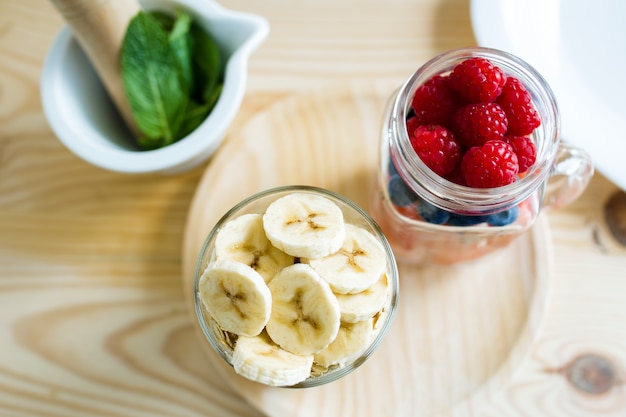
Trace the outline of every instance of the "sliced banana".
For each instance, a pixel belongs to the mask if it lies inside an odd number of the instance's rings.
[[[373,319],[369,319],[355,323],[342,323],[337,336],[331,344],[314,355],[314,362],[322,366],[327,367],[334,365],[344,366],[363,353],[368,347],[373,337],[374,331]]]
[[[373,322],[374,332],[374,336],[376,336],[383,327],[388,315],[388,310],[384,308],[379,312],[372,318]]]
[[[383,274],[379,280],[371,287],[359,293],[353,294],[336,294],[340,309],[342,322],[353,323],[359,322],[370,318],[383,309],[387,299],[389,287],[387,275]]]
[[[216,238],[215,245],[216,259],[229,259],[244,263],[255,270],[268,282],[273,278],[275,274],[283,268],[294,263],[294,258],[273,246],[266,236],[263,226],[263,218],[261,214],[255,213],[242,215],[228,222],[219,232]]]
[[[260,335],[251,337],[238,337],[233,353],[232,364],[235,371],[242,376],[251,380],[272,386],[290,386],[298,383],[309,377],[313,361],[313,355],[295,355],[284,350],[274,343],[264,331]]]
[[[346,234],[344,242],[338,251],[322,258],[316,259],[308,259],[308,263],[329,283],[333,291],[338,294],[352,294],[361,292],[375,284],[386,270],[386,254],[382,245],[370,232],[363,228],[350,224],[345,225]]]
[[[217,260],[208,265],[200,279],[199,286],[200,297],[207,311],[223,330],[239,335],[252,336],[258,335],[262,331],[270,317],[272,302],[272,295],[262,276],[249,266],[233,260]]]
[[[340,312],[338,303],[328,284],[307,264],[296,264],[283,268],[268,285],[272,295],[272,312],[266,327],[267,332],[273,341],[286,350],[294,354],[307,355],[314,353],[324,348],[333,341],[337,334],[340,324]]]
[[[272,244],[289,255],[302,258],[317,258],[326,256],[338,250],[344,241],[345,233],[343,214],[340,208],[332,201],[322,196],[304,193],[292,193],[276,200],[268,206],[263,216],[263,221],[266,234]]]

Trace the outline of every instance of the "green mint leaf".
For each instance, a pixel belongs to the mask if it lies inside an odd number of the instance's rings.
[[[167,32],[156,18],[145,12],[139,12],[130,22],[122,45],[121,56],[121,68],[123,84],[134,118],[145,137],[139,140],[140,145],[151,149],[172,143],[181,124],[189,98],[180,74],[178,60],[170,45]]]
[[[193,100],[189,102],[186,110],[185,115],[180,127],[179,134],[180,138],[184,137],[192,132],[203,122],[210,112],[212,108],[208,103],[199,103]]]
[[[161,138],[151,138],[144,135],[137,138],[137,142],[139,146],[142,150],[152,150],[160,148],[165,146],[168,144]]]
[[[199,103],[193,100],[189,102],[179,133],[181,138],[191,133],[204,121],[215,105],[222,89],[222,84],[220,83],[214,90],[213,96],[207,101],[203,103]]]
[[[190,29],[192,21],[191,16],[186,13],[178,12],[176,19],[169,35],[169,41],[173,51],[178,61],[180,74],[187,94],[191,90],[193,82],[192,59]]]
[[[168,34],[173,28],[175,19],[171,14],[161,11],[157,10],[153,10],[148,13],[153,17],[158,20],[161,25],[165,30]]]
[[[202,28],[195,24],[193,24],[190,31],[193,41],[193,47],[192,62],[195,80],[191,94],[196,100],[205,102],[211,99],[214,95],[219,83],[222,79],[222,65],[220,53],[217,45],[211,36]]]

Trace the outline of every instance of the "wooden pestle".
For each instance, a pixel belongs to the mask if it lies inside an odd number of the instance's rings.
[[[132,115],[130,107],[123,88],[120,65],[120,54],[122,42],[129,22],[140,10],[140,4],[135,0],[50,0],[63,17],[72,30],[74,36],[92,64],[118,111],[135,137],[139,136],[139,131]]]

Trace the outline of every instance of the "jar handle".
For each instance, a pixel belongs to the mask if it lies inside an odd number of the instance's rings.
[[[589,154],[582,149],[561,143],[558,150],[547,184],[546,193],[544,199],[544,207],[550,209],[558,209],[568,205],[575,200],[583,193],[594,173],[594,168]]]

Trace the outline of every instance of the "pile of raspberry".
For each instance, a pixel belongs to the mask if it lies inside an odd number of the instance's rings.
[[[416,90],[406,124],[412,147],[423,162],[435,173],[455,183],[478,188],[500,187],[511,183],[528,171],[536,159],[536,147],[532,137],[533,131],[541,124],[541,120],[533,104],[530,93],[518,79],[505,73],[490,61],[481,57],[472,57],[457,64],[449,74],[433,76]]]

